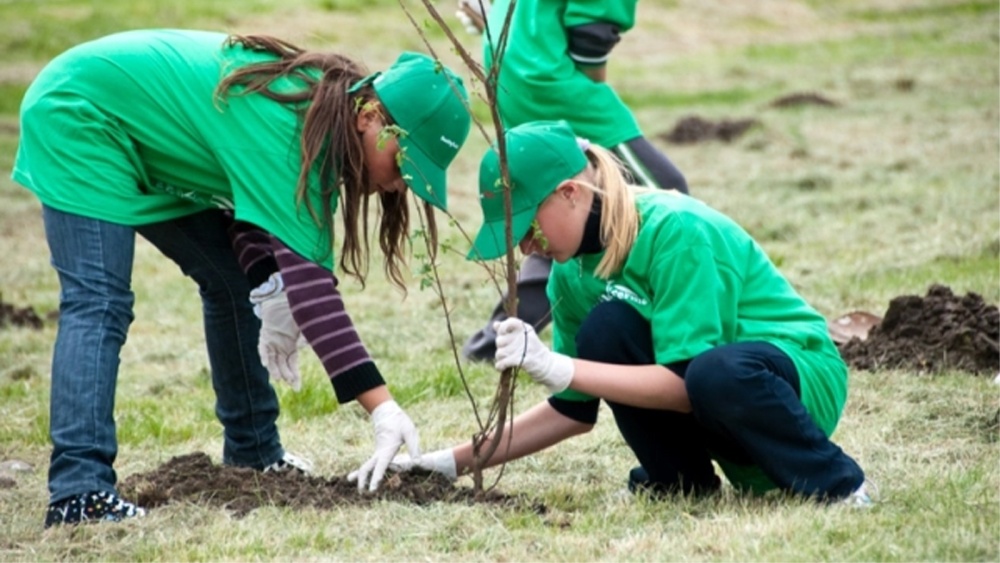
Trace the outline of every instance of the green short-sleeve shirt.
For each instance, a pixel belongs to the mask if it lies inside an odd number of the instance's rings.
[[[603,254],[583,256],[554,266],[547,290],[553,307],[554,349],[576,357],[575,335],[589,311],[600,302],[612,300],[628,302],[651,324],[656,362],[662,365],[689,359],[720,345],[749,341],[768,342],[778,347],[792,359],[799,373],[802,402],[817,425],[829,436],[835,429],[847,397],[847,369],[828,333],[825,319],[798,294],[765,254],[762,248],[735,222],[696,199],[670,191],[638,194],[637,203],[641,223],[637,238],[621,270],[606,281],[593,274]],[[720,462],[730,480],[757,490],[769,488],[760,471],[749,471]],[[568,390],[558,396],[570,400],[591,399],[582,394]]]
[[[587,138],[599,145],[609,148],[641,136],[641,130],[633,114],[609,84],[592,81],[571,59],[568,52],[567,28],[594,22],[605,22],[618,25],[623,33],[634,25],[636,0],[612,1],[518,0],[510,25],[509,34],[498,80],[498,104],[505,127],[509,128],[530,121],[563,119],[569,123],[577,135]],[[494,53],[488,38],[498,39],[511,1],[499,0],[492,5],[488,19],[489,33],[484,33],[484,61],[488,67],[492,64]]]
[[[116,34],[79,45],[57,57],[45,67],[27,91],[21,107],[21,137],[12,178],[33,191],[44,204],[63,211],[126,225],[141,225],[175,218],[212,207],[231,208],[236,217],[266,230],[306,258],[330,268],[333,261],[331,241],[295,197],[300,168],[299,111],[259,95],[215,97],[216,87],[223,76],[242,65],[273,59],[269,54],[224,46],[225,34],[175,30],[142,30]],[[280,89],[297,89],[304,85],[289,79],[275,85]],[[321,209],[315,181],[309,194],[316,209]]]

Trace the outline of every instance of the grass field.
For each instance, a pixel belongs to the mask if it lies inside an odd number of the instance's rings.
[[[1000,11],[994,0],[763,0],[747,4],[710,0],[643,0],[637,25],[614,51],[608,79],[632,106],[648,135],[685,171],[693,194],[730,215],[752,232],[803,295],[828,317],[859,308],[881,313],[895,295],[923,294],[933,282],[1000,302]],[[35,467],[0,490],[0,561],[89,560],[451,560],[1000,561],[1000,445],[995,417],[1000,405],[1000,387],[966,373],[854,372],[846,412],[834,437],[879,486],[881,502],[869,511],[858,511],[791,500],[743,498],[729,492],[712,500],[655,503],[618,495],[634,462],[605,409],[595,431],[507,467],[499,488],[532,495],[551,508],[547,515],[485,506],[381,504],[324,511],[266,508],[237,520],[224,511],[197,505],[169,505],[129,524],[41,530],[47,496],[49,363],[56,325],[40,330],[0,327],[0,460],[23,460]],[[102,0],[0,0],[0,248],[2,301],[46,314],[58,308],[58,284],[49,264],[36,198],[8,178],[17,144],[19,98],[46,60],[72,45],[110,32],[141,27],[191,27],[275,34],[307,46],[344,52],[377,70],[405,49],[427,49],[398,3],[386,0]],[[196,288],[148,244],[139,241],[133,284],[136,316],[123,355],[117,394],[118,478],[153,469],[174,456],[197,451],[221,456],[221,428],[215,419]],[[451,445],[476,431],[471,406],[460,383],[438,298],[420,287],[417,256],[410,291],[404,296],[379,278],[377,265],[365,291],[347,277],[341,286],[349,310],[396,398],[417,424],[425,451]],[[320,475],[345,475],[370,455],[374,439],[367,415],[354,403],[338,406],[315,355],[305,352],[301,393],[280,387],[282,440],[288,449],[313,459]],[[455,251],[442,258],[442,274],[459,340],[478,329],[498,296],[486,273]],[[454,221],[468,232],[478,227],[475,172],[486,141],[474,132],[449,174]],[[759,125],[733,143],[669,145],[660,137],[689,114],[711,119],[758,119]],[[463,365],[473,395],[485,404],[495,386],[492,368]],[[770,104],[781,95],[816,93],[838,104],[779,109]],[[455,69],[462,66],[442,32],[430,23],[420,28],[433,48]],[[526,381],[516,395],[520,411],[545,396]],[[442,235],[455,250],[466,247],[457,227],[448,224]],[[460,32],[450,0],[436,6]],[[418,22],[428,21],[421,3],[406,2]],[[461,33],[475,54],[479,42]]]

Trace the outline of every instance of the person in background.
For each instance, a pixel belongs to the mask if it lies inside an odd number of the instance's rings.
[[[120,356],[133,315],[132,270],[136,232],[149,241],[199,285],[217,415],[224,429],[223,464],[266,470],[309,470],[308,463],[284,451],[277,431],[278,400],[260,356],[274,372],[296,352],[301,332],[322,360],[340,402],[356,400],[372,415],[376,452],[360,468],[359,486],[377,487],[387,464],[405,441],[410,453],[419,454],[418,435],[411,420],[395,401],[344,310],[334,275],[333,220],[338,206],[344,219],[340,266],[364,284],[369,256],[366,211],[372,198],[380,205],[379,243],[385,255],[384,271],[400,286],[409,224],[408,191],[420,197],[430,222],[433,206],[446,209],[445,172],[469,133],[466,93],[460,78],[425,55],[404,52],[385,72],[369,74],[359,63],[337,54],[311,52],[270,36],[237,36],[189,30],[141,30],[115,34],[79,45],[51,60],[26,91],[21,108],[21,136],[12,177],[39,197],[52,264],[60,281],[60,321],[52,364],[50,498],[44,526],[94,520],[118,520],[143,515],[143,509],[117,495],[114,465],[118,450],[113,406]],[[264,325],[263,331],[249,298],[253,287]],[[284,290],[275,287],[280,272]]]
[[[861,467],[831,440],[847,396],[847,369],[829,335],[825,319],[798,294],[761,248],[737,223],[692,197],[630,185],[613,154],[576,136],[566,122],[534,122],[515,127],[506,132],[507,163],[511,179],[512,233],[524,253],[538,252],[555,260],[547,292],[553,305],[553,350],[543,344],[530,324],[515,317],[497,323],[495,368],[522,370],[552,393],[552,397],[517,416],[503,432],[500,443],[486,467],[529,455],[594,428],[601,399],[609,405],[621,434],[639,463],[628,475],[629,489],[653,494],[712,494],[722,486],[712,462],[717,461],[734,488],[761,493],[775,489],[828,502],[841,500],[860,505],[871,504]],[[493,259],[506,253],[504,204],[498,153],[488,150],[480,166],[480,199],[484,220],[469,256]],[[472,443],[419,456],[398,455],[393,466],[404,471],[416,466],[455,478],[472,468]]]
[[[482,32],[484,37],[483,56],[487,69],[497,60],[502,60],[497,82],[498,110],[506,128],[533,121],[559,119],[567,121],[578,134],[611,151],[625,164],[633,181],[644,186],[688,192],[687,182],[678,168],[644,136],[633,113],[605,79],[610,53],[625,32],[634,27],[637,0],[591,2],[567,0],[518,0],[511,18],[505,52],[499,54],[497,45],[511,2],[502,0],[490,4],[489,0],[459,0],[458,16],[468,30]],[[517,283],[518,316],[540,331],[550,322],[550,305],[544,291],[551,267],[551,259],[533,253],[524,258]],[[463,356],[474,361],[492,361],[495,352],[493,323],[506,317],[502,298],[494,307],[489,321],[463,344]]]

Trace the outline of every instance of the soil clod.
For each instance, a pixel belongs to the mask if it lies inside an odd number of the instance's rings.
[[[773,100],[770,105],[777,108],[785,108],[812,105],[828,107],[837,107],[839,104],[821,95],[814,93],[793,93]]]
[[[0,328],[4,328],[9,326],[30,328],[38,330],[43,327],[43,321],[32,307],[19,307],[12,304],[3,302],[2,294],[0,294]]]
[[[723,120],[715,122],[696,116],[689,116],[680,120],[670,132],[662,134],[661,138],[671,143],[678,144],[691,144],[714,140],[720,140],[726,142],[730,142],[738,138],[755,125],[759,124],[759,120],[753,119]]]
[[[225,508],[239,518],[262,506],[276,506],[296,508],[311,508],[327,510],[345,505],[366,505],[381,501],[392,501],[423,505],[439,502],[462,503],[486,503],[503,507],[522,508],[544,513],[544,507],[526,498],[507,495],[490,490],[479,496],[470,488],[458,487],[444,476],[423,472],[389,473],[378,490],[372,493],[359,493],[356,484],[339,477],[327,478],[293,472],[264,473],[248,468],[240,468],[214,464],[206,453],[197,452],[173,458],[152,472],[131,475],[119,485],[119,494],[147,509],[178,502],[188,502]]]
[[[904,295],[892,299],[882,321],[871,328],[866,339],[853,338],[839,347],[842,356],[851,368],[867,370],[888,369],[909,369],[921,372],[940,372],[954,370],[994,376],[1000,371],[1000,313],[997,306],[987,304],[980,295],[971,292],[959,297],[946,286],[935,284],[930,287],[926,296]]]

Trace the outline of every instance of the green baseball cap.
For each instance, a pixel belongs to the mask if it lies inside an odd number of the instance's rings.
[[[442,210],[447,211],[446,170],[467,138],[471,125],[471,118],[467,109],[468,94],[460,77],[443,65],[425,54],[404,51],[388,69],[368,76],[352,86],[350,90],[354,91],[366,84],[371,83],[375,92],[393,120],[403,132],[398,139],[401,151],[400,169],[407,184],[416,195]]]
[[[575,176],[587,166],[587,159],[577,142],[577,138],[567,122],[561,120],[530,122],[508,129],[505,134],[507,163],[511,182],[511,205],[512,235],[515,246],[526,235],[540,205],[562,182]],[[504,197],[499,156],[494,145],[484,154],[479,171],[479,200],[483,213],[484,221],[466,258],[472,260],[491,260],[506,254]]]

